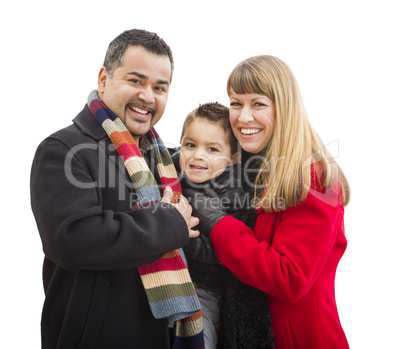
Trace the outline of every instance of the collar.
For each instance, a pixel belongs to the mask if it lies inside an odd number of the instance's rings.
[[[150,139],[148,133],[146,134],[140,138],[139,143],[139,147],[141,151],[141,152],[145,152],[151,150],[153,147]]]
[[[73,120],[73,123],[79,128],[82,133],[92,138],[97,141],[99,141],[105,138],[108,138],[107,134],[99,123],[95,118],[86,103],[83,109]]]
[[[97,141],[99,141],[108,137],[106,132],[95,118],[86,103],[83,109],[73,120],[73,123],[79,128],[82,133],[92,138]],[[146,134],[140,138],[139,147],[142,152],[148,151],[152,149],[152,144],[148,134]]]

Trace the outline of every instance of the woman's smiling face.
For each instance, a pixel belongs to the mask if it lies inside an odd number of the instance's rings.
[[[265,95],[255,94],[236,94],[232,89],[229,98],[230,96],[230,121],[234,134],[244,150],[250,153],[256,154],[266,148],[273,135],[275,124],[275,105],[273,101]]]

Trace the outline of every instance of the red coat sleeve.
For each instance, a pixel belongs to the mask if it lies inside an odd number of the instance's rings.
[[[339,229],[343,229],[343,207],[339,205],[333,205],[324,201],[318,196],[310,192],[305,201],[280,213],[263,212],[258,216],[254,233],[241,222],[229,216],[220,220],[212,231],[210,236],[215,248],[218,259],[224,265],[240,280],[263,291],[271,296],[286,302],[293,302],[299,300],[310,290],[328,259],[335,244]],[[278,215],[281,215],[278,225]]]

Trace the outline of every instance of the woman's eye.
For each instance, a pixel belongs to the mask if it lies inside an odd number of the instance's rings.
[[[240,103],[238,102],[232,102],[231,101],[230,106],[235,107],[236,106],[240,106]]]
[[[266,105],[262,103],[256,102],[255,105],[257,107],[262,107],[266,106]]]

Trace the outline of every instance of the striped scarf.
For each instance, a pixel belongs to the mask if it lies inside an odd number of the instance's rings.
[[[170,327],[174,327],[173,331],[175,336],[172,348],[204,348],[201,307],[185,263],[184,255],[181,249],[166,254],[159,260],[138,268],[153,316],[157,319],[166,318]],[[117,150],[123,162],[130,177],[138,198],[137,203],[132,209],[137,209],[160,201],[161,197],[157,184],[142,155],[132,136],[124,124],[100,99],[96,90],[90,93],[88,100],[88,105],[92,113],[104,129]],[[148,133],[152,142],[157,167],[163,188],[170,186],[173,191],[173,197],[177,199],[181,193],[181,189],[173,163],[166,147],[153,128]]]

